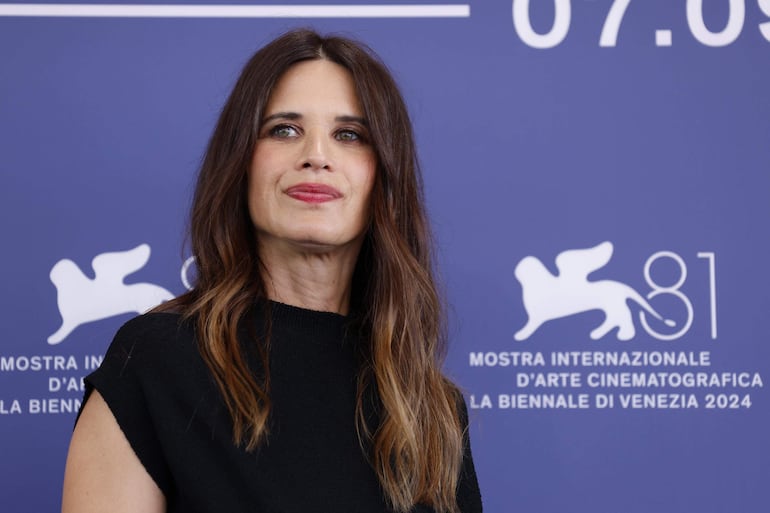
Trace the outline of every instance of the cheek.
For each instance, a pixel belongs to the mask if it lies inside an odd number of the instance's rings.
[[[371,155],[363,161],[361,167],[362,171],[360,179],[361,183],[361,189],[367,198],[367,203],[370,202],[373,189],[376,178],[377,170],[377,164],[375,156]]]
[[[376,175],[375,166],[373,165],[365,167],[359,179],[358,187],[361,200],[362,207],[366,212],[370,212],[371,208],[373,194]]]
[[[249,200],[261,198],[265,198],[278,179],[274,170],[277,169],[276,155],[267,148],[258,148],[255,152],[251,162],[251,166],[248,173],[248,182]]]
[[[248,205],[248,209],[252,219],[255,223],[264,217],[267,196],[266,192],[267,188],[267,180],[266,171],[269,167],[265,158],[264,152],[255,152],[247,177]]]
[[[252,223],[256,225],[257,221],[263,217],[260,211],[264,203],[260,197],[260,193],[252,177],[252,173],[250,170],[247,191],[248,194],[247,199],[247,204],[248,210]]]
[[[366,171],[363,175],[360,185],[361,195],[362,197],[360,211],[360,221],[365,226],[369,225],[372,221],[373,211],[374,192],[376,179],[377,167],[373,159],[372,160]]]

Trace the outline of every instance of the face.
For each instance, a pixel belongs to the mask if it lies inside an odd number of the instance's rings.
[[[326,251],[342,248],[358,250],[369,219],[369,203],[375,175],[376,160],[350,73],[340,65],[323,59],[300,62],[291,67],[276,84],[262,118],[260,131],[249,171],[249,210],[260,245],[277,244],[309,250]]]

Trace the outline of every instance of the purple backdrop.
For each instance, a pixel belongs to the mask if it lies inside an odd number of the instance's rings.
[[[337,2],[340,12],[311,10],[323,4],[306,0],[299,17],[276,18],[268,11],[208,12],[208,17],[190,17],[194,10],[177,4],[170,19],[131,3],[126,16],[88,6],[75,15],[65,4],[32,9],[0,3],[0,221],[4,235],[0,308],[5,329],[0,337],[0,506],[3,511],[57,511],[67,445],[81,394],[81,378],[98,362],[118,326],[152,301],[184,291],[181,237],[194,174],[217,113],[241,66],[256,48],[289,27],[310,25],[322,31],[340,31],[368,42],[392,68],[410,102],[451,317],[448,371],[467,393],[475,458],[487,512],[757,512],[770,510],[770,412],[763,380],[770,378],[770,274],[767,224],[770,218],[770,0],[485,0],[449,6],[425,1],[421,12],[390,1],[377,4],[394,10],[355,10],[369,2]],[[120,276],[133,269],[122,287],[105,285],[94,274]]]

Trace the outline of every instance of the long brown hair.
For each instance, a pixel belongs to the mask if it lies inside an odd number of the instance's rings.
[[[235,441],[252,451],[267,436],[270,401],[267,362],[268,340],[260,344],[265,375],[258,383],[247,364],[237,337],[239,326],[256,301],[266,300],[257,242],[247,206],[247,175],[264,111],[275,83],[293,65],[303,60],[326,59],[343,66],[351,73],[367,122],[378,164],[372,196],[372,218],[354,272],[350,312],[365,340],[359,373],[356,426],[385,494],[396,511],[407,511],[417,503],[428,504],[438,511],[457,512],[456,492],[462,459],[462,428],[459,416],[461,396],[441,371],[445,348],[441,305],[433,276],[430,233],[423,205],[422,186],[411,126],[406,106],[392,77],[376,56],[364,45],[341,37],[323,37],[308,29],[288,32],[259,50],[246,65],[224,107],[206,151],[195,190],[190,221],[190,240],[198,271],[194,289],[161,307],[165,310],[176,310],[196,320],[201,353],[217,382],[233,420]],[[370,426],[363,406],[368,393],[376,395],[378,425]]]

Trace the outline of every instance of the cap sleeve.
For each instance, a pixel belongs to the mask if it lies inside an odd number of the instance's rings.
[[[99,368],[85,378],[84,406],[93,390],[97,390],[104,399],[133,450],[148,473],[168,498],[173,484],[158,433],[158,423],[163,421],[152,403],[157,401],[157,376],[163,375],[168,345],[166,339],[178,326],[178,316],[171,314],[149,314],[135,318],[123,325],[112,341]]]

